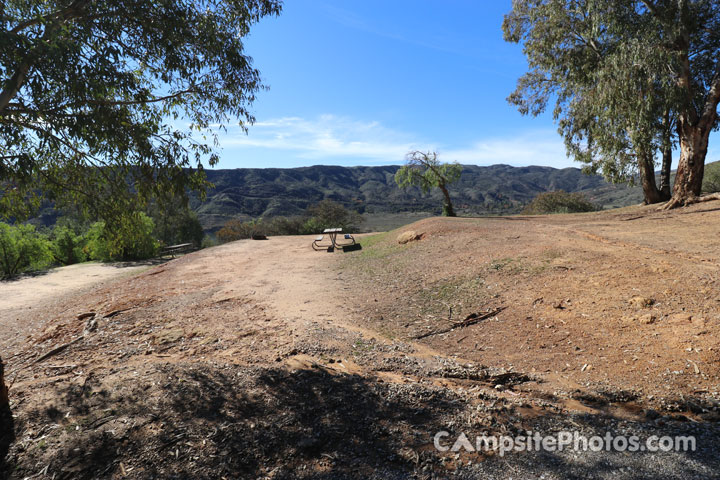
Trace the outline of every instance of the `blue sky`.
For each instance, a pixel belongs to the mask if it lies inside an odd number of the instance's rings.
[[[523,117],[505,100],[527,67],[520,46],[503,42],[501,27],[503,16],[510,8],[510,0],[483,2],[472,0],[287,0],[280,17],[262,19],[246,40],[246,49],[270,90],[260,93],[252,108],[257,121],[246,134],[233,125],[220,138],[220,168],[259,167],[292,167],[323,164],[334,165],[382,165],[402,163],[405,153],[412,149],[437,150],[443,160],[471,164],[547,165],[560,168],[580,165],[567,158],[560,138],[549,114],[538,117]]]

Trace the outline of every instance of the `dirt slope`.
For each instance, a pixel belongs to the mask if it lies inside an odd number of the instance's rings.
[[[512,217],[489,219],[429,219],[406,227],[424,235],[424,239],[401,247],[394,242],[395,233],[379,240],[378,245],[350,263],[364,274],[364,283],[375,286],[379,304],[366,311],[372,326],[385,329],[400,338],[414,337],[487,309],[506,307],[501,314],[477,326],[427,338],[422,343],[469,360],[540,374],[550,388],[606,390],[627,390],[623,397],[637,397],[661,407],[660,401],[682,402],[683,395],[714,402],[720,391],[720,343],[716,334],[720,325],[720,281],[718,265],[720,254],[720,210],[708,207],[697,207],[667,214],[646,208],[614,213],[541,217]],[[452,307],[453,319],[447,321]]]
[[[310,237],[279,237],[264,241],[243,241],[197,252],[62,301],[33,308],[33,317],[42,318],[26,343],[7,342],[3,356],[12,385],[10,411],[5,412],[0,471],[12,478],[325,478],[710,478],[720,466],[714,451],[720,446],[716,421],[719,399],[716,330],[720,317],[717,285],[719,212],[709,204],[667,214],[641,208],[592,215],[479,219],[427,219],[408,227],[424,235],[420,241],[400,246],[394,241],[399,231],[364,239],[362,252],[328,254],[310,250]],[[585,434],[696,435],[698,451],[632,455],[608,452],[533,452],[500,457],[488,454],[436,452],[432,435],[441,430],[466,434],[577,430]],[[497,315],[467,327],[417,339],[473,314],[504,306]],[[94,317],[77,319],[77,313],[96,312]]]

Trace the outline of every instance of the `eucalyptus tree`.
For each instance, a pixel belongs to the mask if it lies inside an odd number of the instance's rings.
[[[586,171],[600,172],[610,181],[634,183],[638,176],[643,190],[645,203],[656,203],[669,200],[671,196],[670,187],[674,122],[666,100],[666,93],[671,86],[664,77],[655,73],[662,65],[649,68],[656,59],[646,58],[639,62],[638,54],[652,50],[636,47],[635,42],[623,43],[619,42],[608,46],[602,54],[595,57],[599,64],[588,73],[589,82],[575,88],[573,97],[568,100],[564,116],[559,119],[559,129],[564,138],[568,152],[586,165]],[[656,182],[656,158],[658,151],[662,155],[660,186]],[[635,24],[635,32],[645,26]]]
[[[667,204],[668,208],[697,201],[702,189],[702,183],[710,133],[718,128],[718,105],[720,101],[720,0],[691,0],[644,0],[642,5],[658,24],[660,46],[671,60],[665,66],[676,86],[671,100],[677,115],[677,131],[681,153],[677,169],[672,200]]]
[[[434,188],[440,189],[444,198],[443,215],[452,217],[456,216],[449,193],[448,185],[458,180],[462,172],[462,167],[457,163],[440,163],[437,152],[410,151],[406,156],[406,164],[395,173],[395,182],[402,188],[418,185],[425,194]]]
[[[244,51],[244,39],[252,25],[265,16],[280,14],[281,0],[5,0],[0,6],[0,216],[20,218],[29,214],[45,195],[60,206],[71,205],[110,221],[146,203],[149,198],[162,195],[185,198],[186,189],[205,190],[204,163],[217,164],[215,128],[236,121],[244,128],[254,120],[249,107],[262,85],[260,75]]]
[[[709,133],[717,124],[717,107],[720,96],[720,11],[718,0],[651,0],[634,1],[610,0],[536,0],[529,2],[515,1],[503,25],[506,40],[523,43],[530,69],[518,82],[517,90],[508,98],[524,113],[539,114],[554,99],[554,117],[558,122],[568,150],[576,159],[586,163],[589,170],[600,171],[612,181],[629,180],[639,172],[648,203],[668,198],[673,129],[681,151],[672,199],[666,206],[670,207],[694,201],[700,192]],[[654,159],[659,148],[664,155],[660,190],[654,180]]]

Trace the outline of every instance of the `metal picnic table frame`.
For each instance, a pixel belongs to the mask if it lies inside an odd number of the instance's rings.
[[[338,234],[342,234],[342,228],[328,228],[323,231],[323,235],[316,237],[312,244],[313,249],[317,251],[321,250],[334,251],[333,249],[346,247],[355,244],[355,240],[353,236],[349,234],[344,234],[343,240],[349,240],[349,243],[340,243],[337,238]],[[325,235],[329,237],[330,241],[329,245],[320,243],[325,239]]]
[[[161,256],[170,255],[174,258],[176,254],[185,253],[189,252],[193,247],[193,243],[186,243],[182,244],[175,245],[163,247],[160,252]]]

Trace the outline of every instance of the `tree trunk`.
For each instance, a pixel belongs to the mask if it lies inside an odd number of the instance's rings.
[[[661,151],[662,149],[662,163],[660,179],[660,192],[665,202],[672,197],[670,184],[672,161],[672,134],[670,118],[668,112],[666,112],[663,119],[663,134]]]
[[[660,191],[663,201],[667,201],[672,197],[670,181],[671,177],[672,155],[672,151],[671,147],[666,147],[664,146],[662,150],[663,157],[660,180]]]
[[[684,109],[679,113],[676,124],[681,152],[676,173],[672,198],[663,208],[668,209],[697,202],[702,189],[702,183],[709,135],[717,120],[717,107],[720,100],[720,76],[715,75],[705,97],[704,104],[701,109],[696,108],[691,100],[697,96],[696,85],[691,74],[689,57],[690,43],[688,32],[682,30],[677,40],[677,48],[681,56],[678,84],[685,92],[687,98]],[[689,2],[681,2],[683,26],[689,25]],[[720,68],[718,63],[716,69]]]
[[[654,169],[654,162],[651,154],[643,153],[645,154],[638,154],[638,166],[640,174],[640,178],[643,190],[645,204],[652,204],[661,202],[665,200],[657,186]]]
[[[440,184],[439,187],[443,194],[445,199],[443,209],[443,215],[450,217],[455,217],[456,215],[454,211],[450,197],[449,192],[444,184]]]
[[[4,372],[4,365],[0,357],[0,407],[3,407],[7,405],[9,401],[8,394],[8,388],[5,383]]]
[[[695,203],[702,190],[702,183],[704,171],[704,164],[707,152],[710,129],[696,126],[681,122],[678,128],[681,152],[676,174],[672,198],[665,208],[670,208]]]

